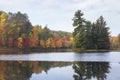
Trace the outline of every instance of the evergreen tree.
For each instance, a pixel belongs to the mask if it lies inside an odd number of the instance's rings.
[[[109,27],[106,27],[106,22],[102,16],[100,16],[100,18],[95,21],[97,22],[93,23],[89,22],[91,21],[86,21],[83,17],[83,13],[79,10],[76,12],[75,13],[73,20],[73,25],[75,28],[73,33],[74,43],[74,48],[78,48],[82,50],[89,49],[110,49],[110,45],[109,36],[110,32],[109,34]]]
[[[73,20],[73,25],[75,28],[73,33],[74,41],[74,48],[85,49],[86,49],[86,37],[85,24],[85,19],[81,16],[83,16],[83,14],[79,9],[77,12],[76,10]]]
[[[109,27],[106,27],[106,22],[102,16],[100,16],[99,20],[98,18],[95,24],[93,24],[92,31],[92,38],[94,43],[95,49],[109,49],[110,47],[109,34],[110,34],[109,31]]]
[[[87,48],[88,49],[93,49],[94,47],[93,46],[92,33],[92,23],[90,21],[86,21],[85,28],[86,26],[86,38],[87,44],[86,42],[87,46],[86,44]]]
[[[75,48],[79,48],[79,49],[83,50],[87,48],[87,40],[85,31],[83,27],[81,27],[79,33],[75,36],[74,40],[75,38],[74,46]]]

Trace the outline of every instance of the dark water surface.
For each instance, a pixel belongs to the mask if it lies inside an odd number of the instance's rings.
[[[84,53],[80,54],[72,52],[53,52],[49,53],[34,53],[28,54],[30,53],[22,54],[24,53],[12,54],[1,54],[0,57],[0,80],[119,80],[120,78],[120,53],[118,52],[99,53]]]

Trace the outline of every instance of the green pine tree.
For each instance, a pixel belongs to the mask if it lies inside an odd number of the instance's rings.
[[[99,20],[98,18],[95,24],[93,24],[92,32],[93,34],[92,33],[92,38],[94,43],[95,49],[110,49],[110,46],[109,33],[110,35],[109,31],[109,27],[106,27],[106,22],[102,16],[100,16]]]
[[[81,16],[83,16],[83,14],[79,9],[77,12],[76,10],[73,20],[73,25],[75,28],[73,33],[74,43],[74,48],[78,48],[82,50],[86,49],[86,37],[85,24],[85,19]]]

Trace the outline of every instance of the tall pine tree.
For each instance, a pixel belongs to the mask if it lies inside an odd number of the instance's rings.
[[[92,23],[90,21],[86,21],[85,28],[86,26],[85,30],[86,28],[86,33],[87,45],[87,49],[93,49],[95,47],[93,47],[92,34]]]
[[[110,34],[109,31],[109,27],[106,27],[106,22],[102,16],[99,16],[101,17],[97,19],[96,24],[95,22],[92,28],[92,38],[94,43],[95,49],[109,49],[110,48],[110,44],[109,35]]]
[[[86,49],[86,37],[85,24],[85,19],[83,18],[83,14],[79,9],[77,12],[76,10],[73,20],[73,25],[75,28],[73,33],[74,41],[74,48],[78,48],[82,50]]]

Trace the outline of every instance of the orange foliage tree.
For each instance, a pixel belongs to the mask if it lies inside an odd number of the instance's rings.
[[[40,40],[40,44],[41,48],[45,48],[46,46],[45,45],[45,41],[44,40]]]
[[[56,46],[57,48],[61,48],[62,46],[62,39],[58,39],[57,43],[56,41]]]
[[[30,39],[30,47],[38,47],[38,37],[36,33],[33,33],[32,37]]]

